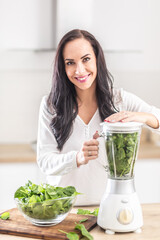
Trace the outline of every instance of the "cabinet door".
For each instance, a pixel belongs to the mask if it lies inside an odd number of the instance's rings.
[[[0,28],[2,32],[0,41],[3,48],[11,49],[34,50],[40,50],[51,49],[55,48],[55,39],[56,33],[55,35],[56,23],[56,0],[46,0],[48,1],[40,0],[16,0],[12,1],[8,0],[2,0],[0,3]]]
[[[142,159],[137,161],[135,165],[135,185],[137,193],[141,203],[155,203],[160,202],[160,159]]]

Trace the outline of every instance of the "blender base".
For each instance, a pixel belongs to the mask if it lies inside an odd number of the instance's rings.
[[[113,234],[116,232],[132,232],[139,233],[141,232],[141,228],[143,224],[143,220],[141,207],[138,198],[136,191],[135,193],[134,185],[134,181],[133,179],[127,180],[118,180],[108,179],[108,182],[106,191],[101,201],[97,221],[97,223],[100,227],[104,229],[107,234]]]
[[[106,228],[105,233],[109,235],[114,235],[116,233],[114,231],[107,229]]]
[[[115,233],[116,232],[109,229],[107,229],[106,228],[105,233],[109,235],[114,235]],[[138,234],[142,232],[141,228],[136,229],[138,230],[133,231],[133,232]]]
[[[138,234],[142,232],[141,228],[138,228],[138,229],[134,231],[134,232]]]

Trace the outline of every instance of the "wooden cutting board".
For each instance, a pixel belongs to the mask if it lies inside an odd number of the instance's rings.
[[[75,222],[78,222],[77,223],[81,220],[85,218],[89,218],[88,219],[87,221],[83,223],[87,230],[89,231],[94,228],[97,224],[97,217],[89,215],[81,215],[69,213],[65,220],[58,224],[53,226],[46,227],[42,227],[36,226],[32,224],[27,220],[22,215],[17,208],[14,208],[7,211],[10,212],[10,219],[6,220],[4,220],[0,219],[0,233],[26,237],[42,239],[47,240],[55,239],[58,240],[63,239],[67,239],[65,234],[62,233],[57,230],[60,229],[66,232],[70,232],[71,231],[76,232],[80,237],[79,231],[75,230],[74,231],[75,226]]]

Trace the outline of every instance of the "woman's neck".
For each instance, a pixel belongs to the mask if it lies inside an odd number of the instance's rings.
[[[78,95],[77,99],[78,103],[78,105],[88,105],[89,104],[90,105],[96,102],[97,102],[96,95],[95,94],[91,94],[91,93],[86,91],[85,93]]]
[[[78,109],[78,114],[81,119],[82,119],[85,124],[89,124],[89,123],[93,117],[97,109],[97,100],[95,91],[91,91],[91,89],[89,89],[85,90],[77,91],[77,95]]]
[[[84,105],[90,105],[94,104],[95,106],[95,102],[97,104],[96,90],[95,87],[91,87],[91,88],[85,90],[77,89],[76,90],[77,94],[77,98],[78,104],[79,106]]]

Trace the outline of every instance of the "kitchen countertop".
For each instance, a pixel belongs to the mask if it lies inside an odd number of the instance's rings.
[[[0,144],[0,163],[7,163],[22,162],[20,163],[29,162],[36,162],[36,153],[32,148],[30,144]]]
[[[142,228],[142,232],[140,234],[134,233],[117,233],[114,235],[108,235],[103,232],[105,231],[98,226],[97,226],[90,232],[94,238],[96,240],[141,240],[159,240],[160,238],[160,203],[156,203],[158,204],[142,204],[143,218],[144,224]],[[86,207],[86,209],[90,209],[92,210],[95,209],[91,207],[89,208]],[[77,212],[75,210],[75,209],[73,211]]]
[[[29,162],[36,162],[36,153],[33,149],[30,144],[0,144],[0,163],[7,163],[22,162],[20,163]],[[160,146],[158,146],[150,142],[142,142],[139,148],[138,159],[160,159]]]
[[[144,220],[144,224],[142,228],[142,233],[138,234],[134,233],[117,233],[114,235],[108,235],[103,232],[105,231],[98,226],[97,226],[93,229],[90,232],[92,236],[93,236],[95,240],[129,240],[159,240],[160,238],[160,203],[156,203],[158,204],[142,204],[143,216]],[[0,234],[0,240],[36,240],[33,238],[20,237],[4,234]],[[96,207],[80,207],[80,208],[93,210]],[[77,209],[75,206],[71,212],[76,213]]]

